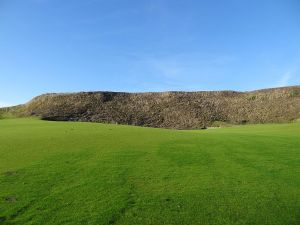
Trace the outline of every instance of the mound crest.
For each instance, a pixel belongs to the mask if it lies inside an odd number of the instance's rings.
[[[250,92],[218,91],[204,92],[173,92],[151,93],[132,93],[110,92],[86,92],[62,94],[46,94],[36,97],[26,104],[18,107],[16,111],[20,114],[28,116],[38,116],[45,120],[66,121],[86,121],[125,124],[144,126],[183,129],[202,128],[200,127],[211,126],[219,122],[231,123],[236,124],[253,123],[289,122],[300,118],[300,86],[282,88],[268,89]]]

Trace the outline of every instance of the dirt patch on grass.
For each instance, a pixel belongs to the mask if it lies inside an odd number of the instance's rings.
[[[4,201],[8,203],[12,203],[17,202],[17,198],[14,196],[6,196],[8,197],[4,197]]]
[[[8,177],[12,176],[16,176],[17,174],[17,172],[15,171],[7,171],[3,173],[3,175]]]

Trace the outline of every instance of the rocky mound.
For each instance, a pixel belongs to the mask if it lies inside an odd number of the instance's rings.
[[[109,92],[86,92],[63,94],[45,94],[37,97],[32,100],[17,110],[24,115],[31,116],[38,116],[45,120],[68,121],[86,121],[125,124],[144,126],[182,129],[201,128],[207,126],[211,126],[217,121],[236,124],[255,123],[289,122],[300,118],[300,86],[282,88],[268,89],[250,92],[218,91],[204,92],[173,92],[151,93],[131,93]]]

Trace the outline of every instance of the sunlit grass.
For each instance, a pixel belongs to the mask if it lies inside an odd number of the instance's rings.
[[[182,131],[89,123],[57,122],[42,121],[35,119],[6,119],[0,121],[0,224],[122,224],[126,225],[193,224],[237,224],[288,225],[299,224],[300,206],[300,124],[256,125],[194,131]]]

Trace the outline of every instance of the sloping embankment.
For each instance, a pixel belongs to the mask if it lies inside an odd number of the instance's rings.
[[[130,93],[108,92],[85,92],[65,94],[46,94],[36,97],[26,104],[17,109],[19,114],[30,116],[37,116],[47,120],[70,121],[88,121],[127,124],[154,127],[174,128],[179,129],[200,128],[204,126],[211,126],[217,121],[236,124],[251,123],[289,122],[300,118],[300,86],[262,90],[250,92],[219,91],[203,92],[173,92],[151,93]]]

